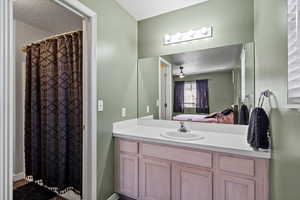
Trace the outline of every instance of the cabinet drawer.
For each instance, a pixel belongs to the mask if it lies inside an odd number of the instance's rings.
[[[132,153],[138,154],[138,142],[126,140],[120,140],[122,139],[118,140],[119,147],[119,151],[121,152]]]
[[[143,143],[140,144],[141,148],[141,154],[143,155],[150,156],[158,158],[176,161],[205,167],[210,168],[212,167],[212,154],[208,152],[202,152],[194,150],[190,150],[172,147]]]
[[[219,168],[222,170],[234,173],[236,173],[249,176],[255,176],[255,161],[251,159],[245,158],[234,157],[222,155],[219,158]]]

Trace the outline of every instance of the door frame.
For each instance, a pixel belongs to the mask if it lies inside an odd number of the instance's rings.
[[[163,58],[161,57],[159,57],[159,61],[158,66],[159,68],[158,72],[159,82],[159,113],[159,119],[161,119],[161,110],[164,105],[161,104],[161,83],[162,85],[161,80],[161,64],[163,63],[169,66],[171,69],[170,68],[171,73],[169,74],[170,78],[170,82],[167,84],[170,84],[170,91],[169,89],[170,101],[168,103],[169,108],[170,112],[168,116],[168,117],[172,119],[173,106],[172,97],[173,93],[172,88],[173,81],[172,76],[172,64]]]
[[[83,18],[83,82],[83,108],[84,126],[83,149],[83,193],[82,195],[84,200],[97,200],[97,14],[78,0],[52,0],[55,2],[75,13]],[[13,4],[15,0],[1,0],[0,3],[0,87],[0,178],[0,199],[13,200],[13,155],[14,145],[13,138],[15,131],[15,69],[14,62],[15,58],[14,53],[15,50],[13,32],[14,28],[13,15]]]

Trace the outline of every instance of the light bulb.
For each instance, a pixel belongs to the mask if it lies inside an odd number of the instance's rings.
[[[200,30],[203,35],[207,35],[208,33],[208,28],[204,27],[200,29]]]
[[[165,40],[166,42],[170,42],[171,38],[172,37],[168,34],[165,35]]]
[[[178,41],[181,39],[182,35],[182,34],[178,32],[175,36],[175,40]]]
[[[192,37],[194,36],[194,31],[192,30],[191,29],[188,33],[189,36]]]

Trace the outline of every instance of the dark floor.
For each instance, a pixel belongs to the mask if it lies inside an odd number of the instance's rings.
[[[17,188],[22,186],[28,183],[29,182],[24,179],[22,179],[22,180],[14,182],[13,187],[13,189],[17,189]],[[62,197],[58,196],[59,197],[56,197],[50,200],[68,200]]]

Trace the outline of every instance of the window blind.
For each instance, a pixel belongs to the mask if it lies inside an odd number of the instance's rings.
[[[299,0],[288,0],[288,104],[300,104],[300,52],[299,29],[298,22],[299,18],[298,12]]]

